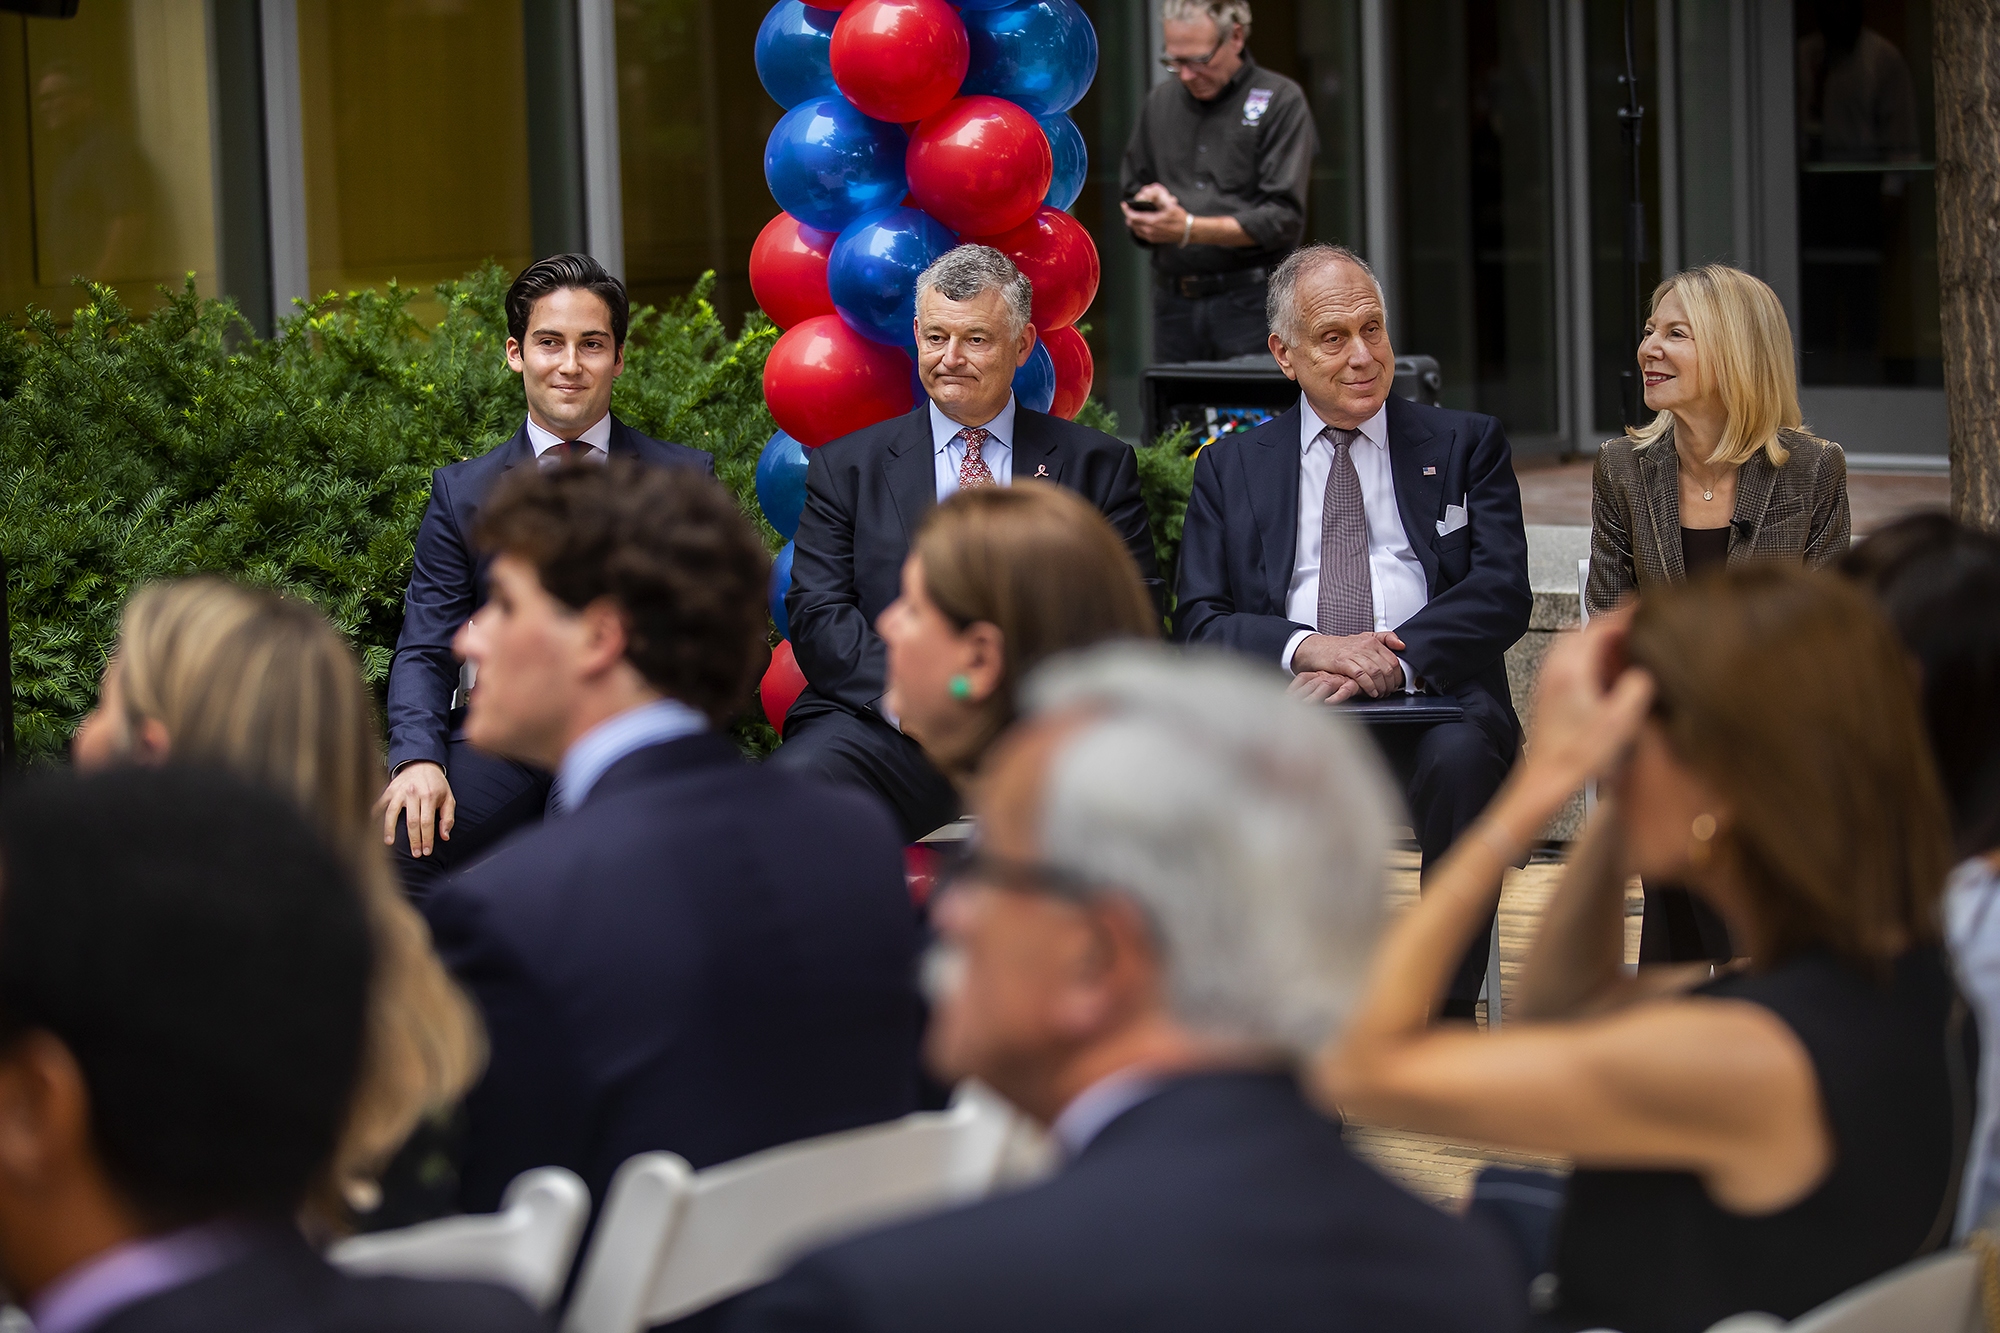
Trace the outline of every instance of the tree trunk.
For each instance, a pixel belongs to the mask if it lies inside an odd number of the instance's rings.
[[[1934,49],[1941,312],[1950,445],[1952,510],[1962,521],[2000,531],[2000,0],[1936,0]]]

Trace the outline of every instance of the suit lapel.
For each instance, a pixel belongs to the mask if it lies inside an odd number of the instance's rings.
[[[1406,401],[1391,394],[1386,417],[1388,451],[1399,516],[1408,542],[1425,570],[1427,589],[1437,591],[1436,518],[1450,500],[1441,494],[1453,435],[1433,433],[1423,422],[1410,414]]]
[[[501,469],[504,473],[521,464],[533,460],[534,454],[529,439],[527,425],[525,419],[517,431],[499,450],[501,457]]]
[[[933,441],[927,403],[905,416],[888,445],[886,467],[888,485],[905,533],[906,543],[913,540],[918,528],[936,503],[936,480]]]
[[[614,416],[611,420],[611,428],[608,442],[607,455],[612,457],[637,458],[641,456],[641,450],[634,436],[634,432]]]
[[[1639,452],[1643,496],[1654,545],[1669,582],[1675,584],[1684,582],[1686,577],[1680,533],[1678,502],[1678,457],[1672,431],[1671,427],[1663,436]]]
[[[1239,451],[1249,484],[1248,492],[1258,531],[1262,534],[1270,603],[1279,615],[1285,612],[1297,553],[1300,473],[1302,461],[1300,442],[1302,410],[1298,404],[1257,430],[1254,447],[1245,447]]]
[[[1748,563],[1755,555],[1756,537],[1762,527],[1778,474],[1764,451],[1760,450],[1738,467],[1736,482],[1736,491],[1728,550],[1727,564],[1733,568]]]
[[[1020,406],[1017,400],[1014,428],[1012,480],[1017,481],[1025,479],[1065,484],[1066,471],[1072,460],[1068,449],[1063,447],[1060,432],[1046,429],[1047,417]]]

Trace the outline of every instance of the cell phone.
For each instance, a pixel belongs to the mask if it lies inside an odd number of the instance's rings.
[[[1161,211],[1161,206],[1158,202],[1151,200],[1132,199],[1127,201],[1127,206],[1135,212],[1152,213]]]

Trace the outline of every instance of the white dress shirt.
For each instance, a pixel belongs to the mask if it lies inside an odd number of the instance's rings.
[[[1404,529],[1397,501],[1388,443],[1385,405],[1360,426],[1349,448],[1359,483],[1368,527],[1368,558],[1374,605],[1374,629],[1380,631],[1393,630],[1421,611],[1428,601],[1427,578]],[[1286,617],[1300,624],[1317,625],[1325,491],[1333,460],[1333,444],[1321,434],[1327,427],[1302,395],[1300,436],[1301,458],[1297,552],[1286,604]],[[1283,667],[1292,672],[1294,652],[1312,631],[1296,631],[1280,656]],[[1406,689],[1414,690],[1414,675],[1407,662],[1402,663]]]
[[[956,437],[965,427],[953,421],[932,400],[929,410],[934,440],[936,498],[940,503],[959,489],[958,475],[966,450],[965,441]],[[1012,474],[1012,442],[1016,412],[1016,402],[1012,393],[997,415],[982,427],[991,437],[982,444],[981,455],[998,486],[1010,486]]]
[[[588,462],[601,463],[608,460],[608,446],[611,433],[612,417],[608,411],[598,421],[575,438],[593,447],[583,455]],[[528,437],[538,463],[545,462],[549,451],[564,443],[564,438],[544,429],[530,417],[527,422]]]
[[[579,737],[565,753],[551,789],[550,803],[558,813],[567,813],[582,804],[599,779],[617,762],[641,749],[705,732],[709,727],[707,717],[677,700],[663,699],[625,711],[605,720]]]

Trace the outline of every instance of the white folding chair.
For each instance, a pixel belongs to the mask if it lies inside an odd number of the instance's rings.
[[[1578,594],[1581,625],[1586,628],[1591,617],[1587,598],[1587,590],[1590,566],[1590,559],[1586,557],[1578,560]],[[1588,779],[1584,788],[1585,821],[1594,816],[1597,804],[1597,785],[1595,779]]]
[[[892,1122],[782,1146],[696,1173],[675,1153],[647,1153],[626,1160],[614,1178],[563,1325],[564,1333],[631,1333],[691,1313],[773,1277],[792,1258],[807,1248],[878,1224],[982,1197],[995,1183],[1014,1117],[991,1093],[962,1094],[946,1112],[915,1113]]]
[[[1984,1326],[1977,1255],[1961,1249],[1916,1260],[1848,1291],[1789,1323],[1764,1314],[1737,1315],[1711,1326],[1707,1333],[1768,1333],[1778,1329],[1790,1333],[1981,1333]]]
[[[587,1186],[573,1173],[561,1167],[542,1167],[523,1172],[508,1185],[498,1213],[449,1217],[396,1230],[353,1237],[334,1246],[327,1257],[340,1269],[358,1274],[482,1280],[514,1289],[539,1309],[549,1310],[562,1292],[590,1209]]]

